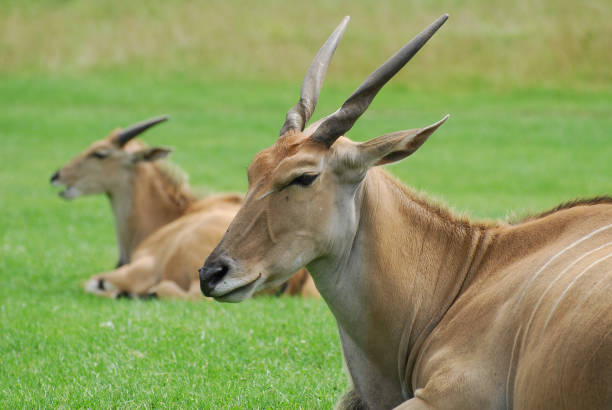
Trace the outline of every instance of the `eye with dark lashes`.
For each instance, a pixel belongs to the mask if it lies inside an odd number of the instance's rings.
[[[90,154],[90,158],[91,157],[98,159],[103,159],[107,157],[108,155],[109,154],[98,152],[94,152]]]
[[[320,174],[303,174],[293,179],[287,186],[295,185],[299,185],[305,187],[311,185],[316,179],[319,175]]]

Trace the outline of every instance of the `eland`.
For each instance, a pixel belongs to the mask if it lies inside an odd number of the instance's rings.
[[[378,166],[410,157],[449,116],[429,126],[391,133],[358,144],[343,136],[364,112],[385,83],[399,71],[449,17],[444,14],[371,74],[337,111],[305,128],[314,110],[328,64],[348,21],[346,17],[317,54],[304,79],[299,102],[289,111],[276,143],[256,155],[248,169],[249,192],[225,235],[199,271],[202,292],[221,301],[238,302],[265,288],[284,282],[301,266],[307,267],[336,320],[352,388],[340,399],[339,408],[467,409],[609,409],[612,405],[612,197],[575,201],[517,223],[477,222],[459,217],[410,190]]]
[[[201,299],[197,270],[201,263],[201,255],[210,253],[221,238],[242,203],[243,197],[238,194],[221,194],[198,197],[191,190],[183,173],[161,160],[172,151],[162,147],[149,147],[134,138],[149,128],[166,120],[166,115],[111,132],[109,136],[94,143],[53,175],[50,180],[53,185],[66,187],[59,195],[66,199],[95,194],[106,194],[113,210],[119,254],[116,270],[92,276],[85,284],[85,291],[109,297],[125,296],[138,297],[153,295],[170,298]],[[277,292],[313,296],[319,295],[306,270],[301,270],[296,276],[282,286]]]

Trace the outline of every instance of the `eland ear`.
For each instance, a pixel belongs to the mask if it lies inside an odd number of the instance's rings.
[[[157,160],[162,159],[168,156],[172,151],[171,149],[159,147],[150,147],[132,153],[131,158],[132,162],[137,162],[144,161],[149,162]]]
[[[443,119],[427,127],[396,132],[380,136],[371,140],[358,145],[359,158],[359,162],[367,167],[392,163],[403,159],[413,153],[448,119],[449,115],[446,115]]]

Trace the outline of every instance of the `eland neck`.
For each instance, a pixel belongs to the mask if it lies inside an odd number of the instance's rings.
[[[381,169],[375,168],[369,171],[356,196],[357,225],[354,237],[329,256],[313,262],[307,267],[337,320],[346,361],[357,390],[370,382],[355,380],[355,374],[360,372],[360,361],[378,365],[377,377],[385,380],[385,385],[394,385],[404,398],[412,396],[410,381],[413,366],[421,344],[458,296],[486,247],[487,227],[472,224],[452,216],[449,212],[431,205],[419,198]]]
[[[115,220],[116,233],[119,251],[119,265],[128,263],[136,247],[148,236],[160,227],[173,221],[186,213],[193,199],[185,184],[176,181],[156,164],[143,163],[137,165],[131,178],[123,184],[114,187],[107,193],[112,207]]]

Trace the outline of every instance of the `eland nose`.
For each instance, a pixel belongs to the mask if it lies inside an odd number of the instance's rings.
[[[221,259],[209,257],[203,266],[199,269],[200,287],[203,294],[207,296],[211,296],[211,293],[219,282],[221,282],[229,270],[229,265]]]
[[[59,180],[59,170],[52,175],[50,179],[50,183],[52,183],[52,184]]]

